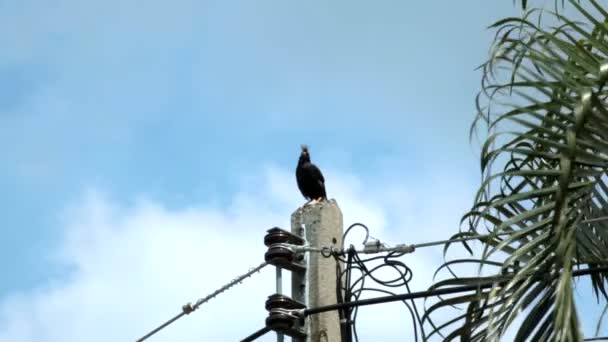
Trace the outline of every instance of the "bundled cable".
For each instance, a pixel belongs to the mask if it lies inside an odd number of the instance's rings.
[[[409,283],[413,277],[412,269],[397,259],[407,252],[381,251],[385,247],[378,241],[369,243],[369,229],[364,224],[354,223],[345,231],[342,241],[346,241],[347,236],[353,229],[358,227],[364,229],[365,235],[363,243],[367,249],[376,248],[378,254],[372,257],[362,258],[360,255],[361,251],[357,251],[352,245],[347,249],[342,246],[343,253],[322,253],[327,257],[333,256],[337,261],[337,293],[338,303],[346,303],[359,300],[366,293],[381,293],[391,295],[397,294],[387,289],[403,288],[410,294]],[[342,342],[358,341],[357,326],[358,307],[345,307],[338,310],[341,324]],[[418,337],[424,335],[420,317],[415,303],[413,299],[409,301],[402,300],[410,315],[414,331],[415,340],[418,341]],[[397,274],[394,278],[385,279],[379,274],[388,269]],[[381,261],[377,265],[369,266],[377,261]],[[344,264],[344,270],[339,266]]]

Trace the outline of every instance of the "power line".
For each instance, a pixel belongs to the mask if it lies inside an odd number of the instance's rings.
[[[440,245],[444,245],[450,243],[462,242],[472,240],[482,240],[491,237],[505,235],[511,233],[503,233],[501,234],[494,234],[474,235],[465,237],[414,244],[401,244],[391,247],[387,246],[379,241],[365,243],[365,247],[362,249],[355,250],[356,253],[365,254],[369,254],[389,252],[404,253],[411,253],[420,248]],[[290,249],[297,253],[300,252],[316,252],[328,255],[346,255],[349,249],[342,248],[324,247],[303,246],[285,243],[279,244],[279,246]]]
[[[405,287],[409,294],[410,290],[409,284],[413,276],[413,271],[404,263],[398,260],[396,260],[404,254],[392,252],[386,255],[376,256],[366,259],[361,259],[354,249],[349,249],[347,258],[334,257],[346,265],[345,271],[337,270],[340,275],[338,278],[337,288],[342,288],[344,292],[344,296],[338,295],[337,303],[349,302],[353,300],[358,300],[365,292],[378,292],[388,295],[397,295],[389,290],[371,287],[365,283],[369,279],[373,282],[388,288]],[[358,308],[350,309],[339,310],[341,314],[342,331],[345,335],[342,340],[347,342],[358,341],[357,324]],[[420,316],[414,300],[409,301],[402,301],[409,312],[413,324],[414,332],[413,331],[414,341],[418,341],[419,332],[417,327],[420,327],[421,336],[424,336],[424,329],[421,323]],[[385,278],[381,275],[386,268],[392,270],[391,274],[398,273],[396,277]],[[379,265],[368,267],[366,263],[380,260],[384,261]],[[355,270],[360,273],[359,277],[353,278]]]
[[[506,276],[498,276],[473,285],[466,285],[434,290],[429,290],[397,295],[384,296],[367,299],[352,301],[339,304],[335,304],[308,309],[294,310],[299,316],[308,316],[324,312],[348,308],[377,304],[406,300],[430,297],[469,291],[489,288],[493,286],[497,283],[501,284],[513,278]],[[592,268],[573,271],[572,276],[576,277],[594,273],[607,272],[608,266]],[[533,275],[535,281],[541,279],[546,275]]]
[[[484,240],[490,238],[509,235],[513,232],[504,232],[496,234],[492,233],[488,234],[481,234],[442,240],[413,244],[399,244],[393,247],[389,247],[377,240],[374,242],[367,242],[369,235],[368,228],[364,225],[359,223],[355,223],[348,228],[345,234],[352,228],[356,226],[362,226],[367,232],[366,237],[363,243],[365,247],[360,250],[356,250],[357,253],[368,254],[388,252],[405,253],[413,253],[416,249],[421,248],[448,244],[473,240]],[[316,252],[328,255],[346,255],[349,250],[344,248],[340,249],[331,247],[319,247],[295,245],[282,242],[281,246],[292,250],[295,252]],[[604,216],[582,221],[581,223],[591,223],[603,221],[608,221],[608,216]]]
[[[145,340],[158,332],[163,329],[167,326],[171,324],[178,319],[187,314],[186,311],[182,311],[182,312],[171,319],[164,323],[147,334],[136,341],[136,342],[140,342]]]
[[[199,308],[203,304],[212,299],[221,293],[227,290],[233,286],[240,283],[245,279],[258,272],[263,268],[268,265],[265,261],[258,266],[249,270],[248,272],[234,279],[209,295],[196,301],[194,305],[188,303],[182,307],[182,312],[150,332],[136,341],[137,342],[141,342],[147,339],[183,316],[189,314]]]
[[[199,299],[192,307],[192,311],[196,310],[199,307],[206,302],[212,299],[221,293],[225,291],[235,285],[242,282],[245,279],[258,272],[263,268],[269,264],[266,261],[256,267],[251,269],[246,273],[234,279],[230,282],[206,297]],[[188,306],[191,304],[189,303],[186,305]]]
[[[265,327],[259,330],[242,340],[240,341],[243,342],[249,342],[253,341],[258,338],[264,335],[270,331],[272,330],[268,327]]]
[[[468,291],[490,287],[497,282],[501,283],[509,280],[504,277],[499,277],[474,285],[469,285],[444,289],[439,289],[396,295],[385,296],[325,306],[309,309],[296,310],[302,317],[324,312],[361,306],[414,299]],[[414,252],[417,248],[421,248],[473,240],[481,240],[510,234],[510,231],[497,234],[490,234],[476,235],[416,244],[399,244],[393,247],[389,247],[377,240],[373,242],[368,242],[369,232],[366,226],[361,224],[352,224],[347,231],[356,226],[362,226],[367,232],[363,250],[354,250],[355,253],[369,254],[389,252],[405,254]],[[209,295],[196,301],[194,305],[188,303],[182,307],[182,312],[172,318],[136,341],[141,342],[147,339],[185,315],[189,314],[197,309],[203,304],[262,269],[269,264],[264,262],[228,283]],[[334,255],[345,255],[354,248],[338,248],[305,246],[281,243],[280,246],[297,252],[318,252],[327,257]],[[608,271],[608,266],[590,269],[574,271],[572,276],[578,276],[605,271]],[[271,330],[265,327],[242,341],[252,341]],[[608,216],[583,221],[582,223],[590,223],[608,220]],[[607,338],[599,337],[597,338],[586,339],[586,341],[602,340]]]
[[[467,285],[441,289],[423,291],[397,295],[384,296],[335,304],[308,309],[291,310],[287,310],[301,317],[303,317],[330,311],[369,305],[416,299],[444,295],[489,288],[497,284],[502,284],[511,279],[513,276],[498,276],[473,285]],[[590,268],[573,271],[572,276],[576,277],[608,271],[608,266]],[[270,329],[266,327],[259,330],[241,341],[242,342],[251,342],[267,333]],[[608,337],[591,337],[584,340],[591,341],[608,340]],[[546,277],[546,275],[532,275],[535,280],[540,280]]]

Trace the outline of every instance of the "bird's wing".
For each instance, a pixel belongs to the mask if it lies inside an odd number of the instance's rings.
[[[320,170],[316,165],[312,164],[310,164],[310,169],[312,176],[313,174],[314,179],[320,180],[323,184],[325,182],[324,178]]]

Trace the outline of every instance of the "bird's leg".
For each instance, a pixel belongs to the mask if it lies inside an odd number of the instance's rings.
[[[322,197],[320,197],[316,199],[316,202],[320,202],[323,201],[324,198]]]
[[[310,200],[304,205],[310,205],[315,204],[317,203],[317,199],[314,199],[314,198]]]

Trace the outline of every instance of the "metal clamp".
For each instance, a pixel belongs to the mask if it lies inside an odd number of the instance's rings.
[[[268,230],[264,240],[265,245],[269,247],[267,252],[265,254],[265,261],[272,265],[292,271],[298,272],[302,272],[306,270],[306,266],[302,262],[304,258],[302,253],[298,253],[284,244],[303,246],[305,241],[300,237],[277,227],[275,227]]]
[[[266,327],[274,331],[296,338],[301,338],[307,336],[303,330],[304,324],[304,318],[300,315],[298,313],[306,308],[305,305],[284,295],[278,294],[273,294],[267,298],[265,306],[269,314],[266,320]]]

